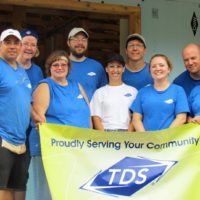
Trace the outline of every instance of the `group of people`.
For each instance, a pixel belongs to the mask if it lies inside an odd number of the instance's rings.
[[[2,32],[0,38],[0,200],[25,200],[26,184],[27,186],[26,200],[52,200],[49,190],[41,158],[40,139],[37,124],[46,122],[69,125],[84,128],[92,128],[107,132],[115,132],[154,131],[178,126],[187,122],[195,122],[200,123],[200,47],[196,44],[188,44],[183,50],[182,55],[186,70],[171,83],[168,78],[173,68],[169,59],[166,55],[160,54],[153,55],[149,63],[145,62],[145,54],[147,50],[146,42],[143,36],[137,33],[127,36],[125,51],[127,58],[127,63],[119,53],[110,54],[105,59],[104,67],[97,61],[87,57],[89,35],[87,31],[80,27],[75,27],[68,34],[67,43],[69,50],[69,54],[63,50],[54,50],[45,61],[45,79],[40,67],[33,62],[33,58],[38,56],[38,33],[29,29],[21,31],[9,29]]]

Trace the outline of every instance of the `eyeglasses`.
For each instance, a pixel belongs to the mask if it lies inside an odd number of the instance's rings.
[[[136,49],[141,48],[145,46],[142,44],[129,44],[128,47],[131,48],[138,48]]]
[[[27,48],[29,47],[32,48],[37,48],[37,45],[35,44],[26,43],[22,43],[23,46]]]
[[[86,38],[82,38],[78,39],[78,38],[73,37],[69,40],[73,40],[72,41],[77,43],[78,42],[83,42],[84,43],[88,41],[88,39]]]
[[[50,65],[55,68],[60,68],[58,67],[64,68],[68,67],[68,66],[67,62],[66,64],[64,63],[58,64],[60,63],[57,63]]]

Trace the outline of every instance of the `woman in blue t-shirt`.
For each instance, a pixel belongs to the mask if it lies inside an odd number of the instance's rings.
[[[33,107],[38,114],[41,118],[43,122],[62,124],[84,128],[90,128],[90,111],[87,103],[85,97],[85,93],[83,93],[83,88],[76,82],[67,80],[67,76],[71,68],[71,66],[68,56],[63,54],[66,52],[60,51],[56,51],[51,54],[47,60],[45,65],[46,69],[47,78],[39,82],[38,86],[33,93]]]
[[[186,123],[187,112],[189,112],[189,109],[186,95],[182,87],[170,83],[168,77],[172,69],[172,65],[168,57],[162,54],[156,54],[151,58],[150,63],[150,72],[153,78],[154,84],[143,87],[139,92],[135,100],[131,106],[131,109],[133,113],[132,121],[137,132],[138,131],[153,131],[158,130],[175,127],[182,124]]]
[[[61,124],[79,127],[84,128],[90,128],[90,112],[87,97],[83,89],[79,83],[67,80],[67,76],[71,68],[70,61],[65,51],[54,51],[47,59],[45,66],[46,72],[48,78],[44,79],[40,81],[38,87],[34,90],[33,95],[33,107],[40,119],[39,123],[43,123],[45,122],[52,123]],[[45,175],[41,157],[39,136],[38,132],[34,129],[31,130],[36,132],[34,133],[30,133],[35,135],[35,142],[33,148],[30,148],[32,156],[31,160],[32,164],[30,181],[31,182],[28,186],[32,185],[31,190],[31,195],[34,199],[51,200],[51,198],[48,186]]]

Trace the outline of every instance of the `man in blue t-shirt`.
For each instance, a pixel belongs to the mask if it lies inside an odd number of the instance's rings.
[[[73,80],[78,82],[82,85],[88,96],[89,100],[90,100],[95,90],[103,86],[107,83],[107,79],[105,71],[102,65],[97,61],[93,59],[86,57],[85,55],[88,49],[88,41],[89,35],[84,29],[79,27],[75,27],[70,31],[68,35],[68,39],[67,43],[69,48],[70,54],[69,56],[72,64],[72,67],[68,77],[69,80]]]
[[[20,33],[16,30],[11,29],[7,29],[1,33],[0,40],[0,200],[14,200],[14,191],[25,191],[26,187],[27,175],[27,167],[28,167],[26,150],[25,146],[26,136],[26,130],[28,127],[30,119],[30,110],[31,94],[32,88],[28,76],[25,71],[16,61],[18,55],[21,47],[21,38]]]
[[[187,96],[189,96],[191,91],[195,86],[200,85],[200,46],[196,44],[192,43],[186,45],[183,50],[182,53],[183,60],[186,68],[186,70],[177,77],[174,81],[174,83],[183,87],[185,91]]]
[[[125,66],[125,70],[122,78],[124,83],[125,83],[138,89],[138,90],[147,85],[153,83],[153,80],[150,74],[149,69],[149,64],[145,62],[144,57],[146,53],[146,42],[143,36],[137,33],[128,36],[126,42],[126,48],[127,62]]]

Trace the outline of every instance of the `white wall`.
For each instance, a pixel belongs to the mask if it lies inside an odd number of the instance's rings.
[[[141,20],[142,34],[145,38],[147,43],[147,50],[146,60],[148,61],[153,54],[158,53],[163,53],[167,55],[171,60],[174,66],[173,71],[171,75],[171,80],[172,80],[185,69],[183,63],[181,55],[182,48],[188,43],[193,42],[200,44],[200,0],[136,0],[105,0],[102,2],[107,3],[118,4],[134,6],[140,4],[142,9]],[[194,11],[198,19],[199,24],[196,35],[194,37],[191,27],[191,20]],[[127,32],[128,28],[125,27],[129,24],[125,21],[121,23],[123,28],[120,29],[125,31],[124,32],[121,37],[121,41],[125,39]],[[156,9],[158,12],[158,18],[152,18],[152,9]],[[101,3],[103,0],[89,0],[92,2],[97,2]],[[121,52],[124,52],[123,46],[123,42],[121,42]]]
[[[200,9],[198,3],[185,2],[181,1],[177,1],[173,2],[174,1],[154,0],[147,0],[142,3],[142,33],[146,40],[147,41],[148,51],[146,58],[149,60],[152,54],[158,53],[163,53],[169,56],[174,66],[173,72],[171,75],[171,80],[175,77],[185,69],[183,63],[182,59],[181,54],[182,49],[186,44],[191,42],[200,43],[200,22],[199,13]],[[194,37],[191,27],[191,20],[194,11],[199,21],[199,26],[196,33]],[[158,9],[158,19],[152,17],[152,8]]]

